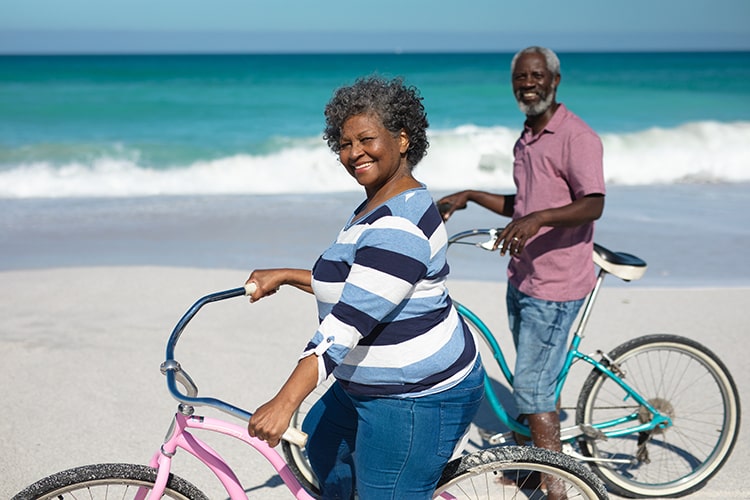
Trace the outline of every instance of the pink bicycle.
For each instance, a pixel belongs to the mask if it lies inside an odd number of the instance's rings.
[[[205,304],[251,294],[255,285],[251,285],[206,295],[197,301],[183,316],[175,327],[167,343],[166,358],[160,369],[166,377],[169,392],[179,403],[166,438],[147,465],[105,463],[83,466],[56,473],[39,480],[14,496],[12,500],[73,499],[141,499],[169,498],[187,500],[207,500],[206,495],[190,482],[171,473],[171,464],[178,450],[183,450],[196,458],[213,472],[224,487],[231,500],[248,499],[247,491],[231,468],[213,448],[193,434],[194,430],[221,434],[243,441],[268,460],[289,490],[292,497],[305,500],[318,498],[318,491],[306,480],[304,487],[282,455],[262,441],[249,436],[245,425],[252,413],[215,398],[198,397],[197,385],[174,358],[175,348],[186,326]],[[608,499],[603,483],[590,471],[567,456],[532,447],[501,447],[481,450],[461,456],[447,464],[433,498],[456,499],[502,498],[545,498],[545,485],[554,480],[563,485],[569,499]],[[210,406],[241,420],[241,425],[195,414],[196,406]],[[283,438],[304,450],[306,437],[300,430],[289,428]],[[540,475],[545,475],[546,483],[539,480]]]

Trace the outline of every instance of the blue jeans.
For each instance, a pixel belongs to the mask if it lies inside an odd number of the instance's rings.
[[[519,414],[532,414],[556,411],[555,393],[558,376],[564,364],[568,346],[568,333],[584,299],[564,302],[558,302],[538,299],[528,296],[508,283],[506,300],[509,324],[516,350],[516,363],[513,379],[514,398]]]
[[[347,394],[336,381],[306,416],[302,429],[309,435],[307,450],[310,462],[320,483],[323,499],[352,499],[355,489],[360,500],[385,499],[430,499],[443,470],[476,413],[483,396],[484,371],[478,359],[471,373],[458,385],[446,391],[418,398],[364,397]]]

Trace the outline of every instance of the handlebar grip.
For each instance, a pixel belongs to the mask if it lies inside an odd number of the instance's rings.
[[[293,427],[289,427],[282,436],[282,439],[296,445],[300,447],[304,447],[308,438],[307,434],[298,429]]]
[[[249,282],[251,283],[247,283],[244,285],[245,291],[245,295],[247,296],[252,295],[257,289],[257,284],[253,282]]]

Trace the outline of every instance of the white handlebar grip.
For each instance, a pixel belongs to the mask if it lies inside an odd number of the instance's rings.
[[[251,295],[256,291],[257,287],[256,283],[252,282],[251,282],[244,285],[245,291],[245,295],[247,296]]]
[[[282,436],[282,439],[296,445],[300,447],[304,447],[308,438],[307,434],[298,429],[293,427],[289,427]]]

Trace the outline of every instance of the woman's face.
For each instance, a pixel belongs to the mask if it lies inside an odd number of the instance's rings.
[[[405,156],[409,143],[407,133],[403,130],[395,136],[384,127],[379,117],[372,114],[362,114],[352,116],[345,121],[342,128],[339,157],[341,162],[347,170],[366,190],[369,197],[392,179],[398,177],[401,173],[409,171]]]

